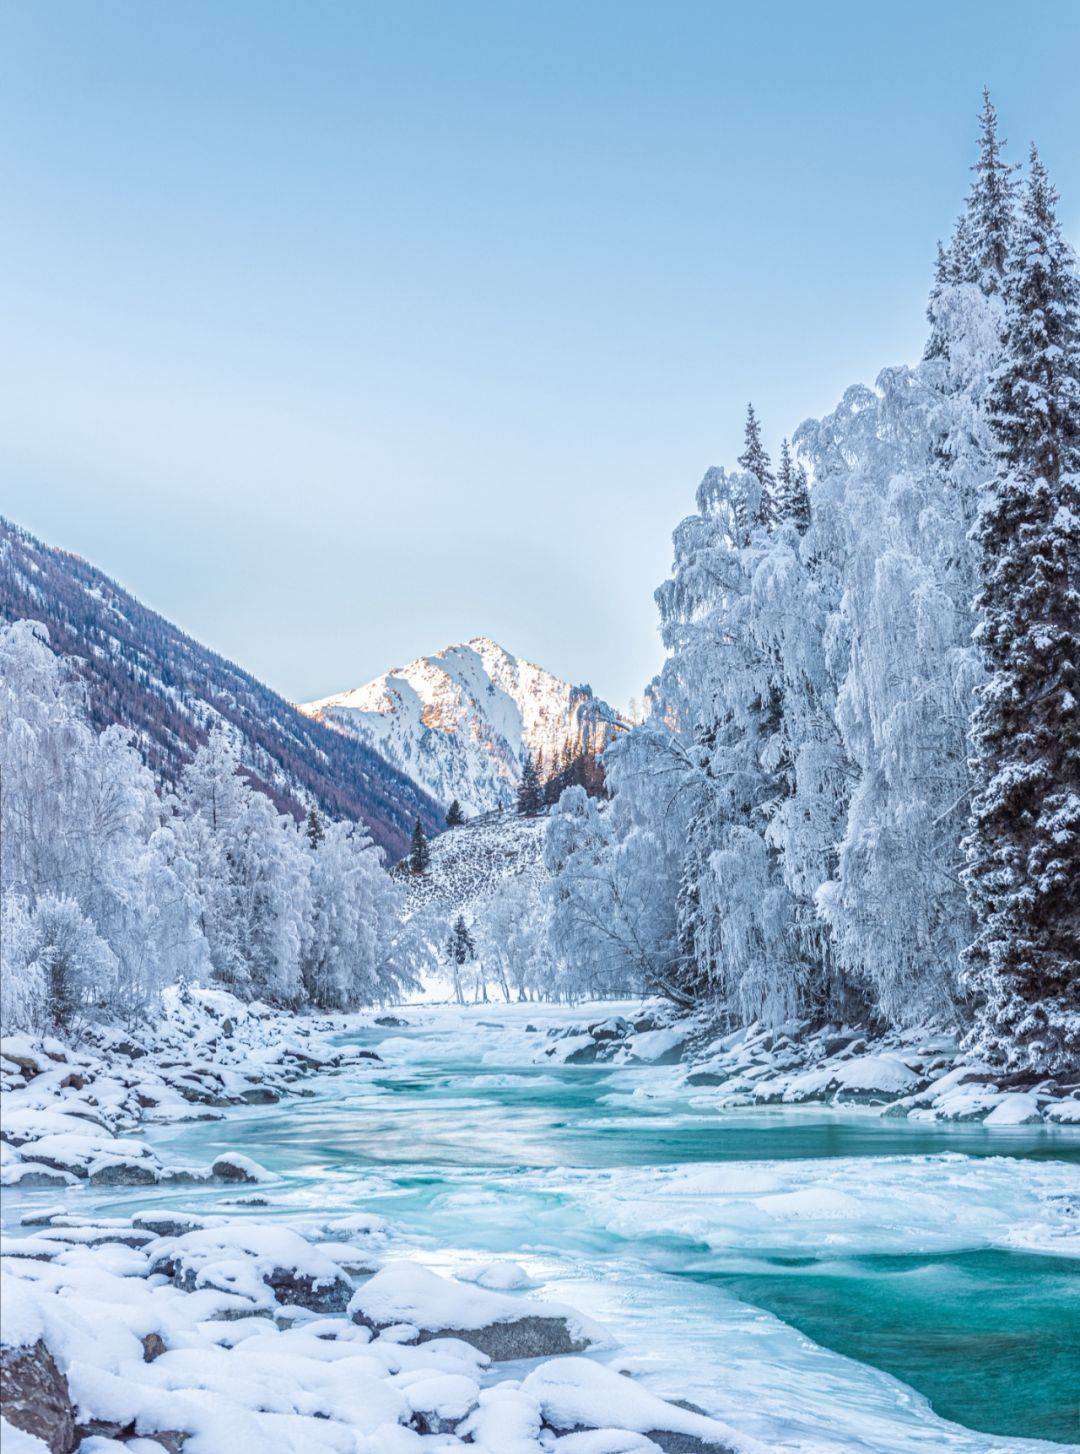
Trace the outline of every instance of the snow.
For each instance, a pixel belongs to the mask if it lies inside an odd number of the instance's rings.
[[[672,1027],[643,1032],[628,1036],[624,1043],[627,1051],[635,1060],[647,1063],[654,1063],[678,1050],[688,1034],[686,1027],[672,1026]]]
[[[3,1450],[3,1454],[50,1454],[49,1447],[40,1439],[10,1424],[6,1418],[0,1418],[0,1446]],[[84,1454],[96,1454],[95,1450],[88,1450],[85,1441],[82,1447]],[[140,1450],[135,1452],[130,1444],[126,1448],[136,1454],[140,1454]],[[153,1453],[160,1454],[160,1445]]]
[[[819,1256],[824,1248],[835,1254],[942,1252],[970,1248],[1016,1248],[1058,1256],[1080,1256],[1080,1231],[1072,1201],[1076,1187],[1075,1170],[1065,1162],[1015,1162],[1003,1157],[969,1158],[951,1152],[934,1155],[765,1162],[741,1161],[737,1167],[620,1169],[617,1174],[596,1173],[590,1184],[591,1218],[619,1236],[661,1235],[729,1252],[760,1253],[780,1240],[787,1254]]]
[[[43,1336],[92,1417],[134,1419],[142,1437],[160,1428],[184,1428],[201,1454],[233,1454],[238,1439],[274,1454],[442,1453],[467,1436],[480,1454],[648,1454],[676,1437],[710,1437],[742,1454],[761,1448],[809,1451],[936,1447],[1004,1454],[1005,1442],[979,1440],[933,1418],[903,1386],[819,1348],[780,1322],[690,1281],[674,1312],[670,1279],[631,1278],[611,1250],[625,1238],[657,1240],[665,1261],[712,1253],[750,1260],[772,1251],[803,1259],[988,1246],[1080,1255],[1070,1200],[1076,1175],[1063,1163],[941,1155],[602,1167],[521,1166],[499,1172],[444,1171],[428,1202],[420,1245],[402,1243],[401,1231],[359,1201],[381,1188],[389,1212],[404,1189],[370,1172],[335,1185],[316,1164],[282,1176],[273,1193],[274,1221],[257,1212],[229,1218],[222,1193],[199,1183],[200,1216],[176,1210],[172,1189],[152,1187],[132,1219],[80,1182],[62,1211],[55,1198],[4,1239],[4,1337],[21,1343]],[[700,1019],[676,1023],[687,1062],[664,1067],[620,1057],[629,1038],[672,1028],[640,1029],[654,1012],[627,1005],[417,1008],[403,1034],[387,1028],[380,1079],[423,1080],[434,1058],[452,1065],[466,1097],[445,1102],[446,1114],[470,1128],[486,1125],[473,1066],[523,1066],[543,1050],[584,1041],[596,1048],[614,1094],[653,1114],[634,1089],[656,1096],[667,1125],[683,1130],[696,1065],[763,1067],[780,1078],[791,1053],[786,1034],[709,1035]],[[427,1335],[538,1316],[565,1317],[595,1338],[589,1355],[502,1368],[459,1339]],[[365,1062],[343,1055],[339,1103],[322,1075],[316,1119],[300,1120],[305,1101],[272,1112],[300,1143],[313,1125],[333,1146],[337,1114],[365,1125],[387,1096]],[[857,1066],[854,1081],[867,1083],[866,1058],[935,1067],[953,1048],[925,1033],[867,1054],[833,1027],[816,1048],[845,1042],[824,1064]],[[105,1117],[119,1132],[154,1111],[134,1106],[123,1092],[130,1064],[117,1055],[112,1072],[87,1048],[85,1096],[103,1096]],[[338,1277],[353,1284],[349,1304],[380,1325],[374,1333],[347,1315],[283,1303],[269,1276],[325,1286]],[[35,1081],[4,1096],[19,1110],[21,1131],[55,1136],[60,1077],[37,1076],[39,1106],[27,1102]],[[273,1014],[259,1017],[246,1059],[265,1054],[272,1075],[287,1063],[272,1052],[282,1028]],[[594,1072],[575,1068],[518,1080],[544,1089],[559,1119],[559,1096]],[[595,1322],[629,1310],[640,1335],[616,1355]],[[656,1384],[658,1329],[675,1326],[678,1374]],[[160,1085],[161,1061],[174,1056],[148,1036],[149,1053],[136,1060],[140,1084]],[[296,1034],[315,1062],[338,1055],[317,1029]],[[208,1067],[217,1062],[196,1044],[200,1010],[188,1006],[187,1052]],[[362,1282],[371,1243],[389,1244],[394,1258]],[[456,1224],[478,1234],[446,1253],[434,1246]],[[719,1418],[666,1403],[676,1391],[708,1405]],[[836,1440],[792,1442],[799,1429],[836,1428]],[[154,1331],[167,1351],[146,1364],[140,1340]],[[806,1118],[802,1108],[755,1112],[765,1137],[768,1117]],[[826,1114],[875,1122],[876,1113],[851,1109]],[[554,1281],[557,1244],[575,1238]],[[776,1402],[776,1387],[790,1388],[792,1408]],[[206,1129],[221,1157],[221,1123]],[[177,1133],[160,1127],[155,1150]],[[514,1294],[538,1286],[544,1301]],[[438,1117],[442,1091],[425,1105]],[[940,1088],[944,1072],[918,1082]]]
[[[38,1302],[18,1277],[0,1271],[0,1342],[6,1347],[18,1347],[32,1345],[43,1336],[45,1324]]]
[[[1038,1123],[1042,1118],[1037,1097],[1030,1093],[1007,1093],[1000,1099],[984,1121],[984,1125],[997,1126],[1011,1126]]]
[[[838,1067],[836,1077],[839,1087],[853,1092],[875,1092],[892,1095],[898,1095],[910,1090],[918,1084],[919,1078],[909,1067],[896,1057],[884,1055],[867,1055],[853,1059]]]
[[[605,1333],[562,1304],[538,1303],[444,1277],[416,1263],[403,1261],[387,1264],[356,1292],[348,1307],[349,1314],[358,1313],[377,1326],[405,1323],[427,1332],[454,1329],[475,1331],[489,1326],[539,1316],[565,1318],[573,1331],[593,1341],[604,1341]]]
[[[626,1377],[587,1359],[570,1357],[545,1363],[528,1375],[522,1383],[522,1393],[535,1399],[545,1419],[557,1428],[572,1429],[577,1425],[606,1426],[642,1433],[657,1431],[677,1433],[720,1444],[726,1443],[733,1432],[719,1421],[668,1403]]]
[[[527,1272],[517,1263],[505,1261],[496,1261],[463,1271],[460,1275],[463,1281],[473,1282],[486,1289],[502,1292],[525,1289],[534,1285]]]
[[[363,685],[304,705],[299,710],[371,745],[387,760],[402,770],[439,802],[448,805],[455,797],[469,817],[512,803],[525,751],[553,763],[568,738],[577,740],[583,722],[591,713],[606,721],[615,715],[586,688],[574,687],[539,667],[509,653],[488,638],[477,637],[430,656],[422,656]]]

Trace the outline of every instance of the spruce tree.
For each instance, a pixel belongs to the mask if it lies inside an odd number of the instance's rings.
[[[430,847],[419,816],[415,822],[411,842],[411,849],[409,857],[409,864],[411,871],[415,874],[425,873],[430,864]]]
[[[988,91],[984,88],[980,122],[979,158],[972,168],[975,178],[968,199],[966,216],[954,239],[952,264],[956,270],[955,280],[976,282],[987,295],[1002,291],[1009,259],[1013,224],[1015,188],[1014,167],[1001,159],[1005,141],[997,135],[997,116]]]
[[[772,471],[771,460],[763,445],[759,424],[752,403],[748,405],[744,436],[744,450],[737,460],[740,467],[755,477],[759,486],[759,495],[756,513],[753,521],[747,523],[769,527],[774,521],[774,495],[776,484]]]
[[[463,965],[473,959],[475,955],[475,942],[464,920],[463,916],[459,915],[454,924],[447,945],[447,955],[451,962],[459,966]]]
[[[465,815],[458,800],[455,798],[451,803],[447,811],[445,820],[447,827],[451,829],[463,825],[465,821]]]
[[[972,719],[973,796],[965,879],[977,924],[976,939],[966,954],[969,984],[981,1000],[977,1037],[983,1049],[1006,1063],[1040,1072],[1065,1070],[1080,1061],[1080,306],[1080,279],[1055,215],[1056,195],[1035,149],[1017,228],[1015,262],[1008,279],[1003,360],[992,388],[990,407],[1000,461],[973,532],[980,552],[979,622],[975,634],[988,674]]]
[[[519,815],[529,817],[537,816],[543,804],[543,797],[534,761],[530,753],[526,753],[520,782],[517,791],[517,807]]]
[[[805,469],[800,463],[797,467],[792,460],[788,440],[784,439],[781,446],[780,464],[777,471],[774,498],[775,519],[779,523],[789,523],[795,526],[800,535],[805,534],[811,522],[808,481]]]
[[[325,831],[318,814],[314,808],[310,808],[306,823],[305,831],[310,847],[314,850],[318,849],[325,836]]]

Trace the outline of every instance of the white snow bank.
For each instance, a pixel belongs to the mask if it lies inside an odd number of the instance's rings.
[[[489,1290],[505,1292],[530,1288],[536,1285],[527,1272],[519,1264],[509,1261],[494,1261],[462,1271],[458,1274],[462,1281],[474,1283]]]
[[[580,1425],[628,1430],[644,1434],[655,1431],[682,1434],[720,1445],[728,1444],[734,1433],[717,1420],[667,1402],[630,1379],[586,1358],[569,1357],[546,1362],[527,1376],[522,1383],[522,1393],[535,1399],[545,1420],[558,1429],[571,1430]]]
[[[1041,1122],[1042,1118],[1037,1098],[1033,1093],[1014,1092],[1005,1094],[986,1118],[983,1124],[993,1126],[1025,1125]]]

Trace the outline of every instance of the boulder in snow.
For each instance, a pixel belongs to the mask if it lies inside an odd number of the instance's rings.
[[[16,1428],[42,1441],[53,1454],[70,1454],[76,1443],[74,1412],[65,1376],[61,1373],[44,1342],[40,1339],[31,1345],[0,1348],[0,1408],[5,1419]]]
[[[454,1337],[474,1346],[494,1361],[557,1356],[581,1351],[604,1338],[603,1331],[571,1309],[555,1304],[540,1304],[447,1279],[409,1261],[388,1264],[357,1291],[347,1309],[355,1323],[377,1331],[403,1323],[415,1326],[420,1343],[438,1337]]]
[[[252,1159],[240,1153],[230,1152],[217,1158],[212,1164],[211,1174],[214,1179],[228,1183],[245,1184],[254,1184],[270,1182],[278,1180],[277,1176],[267,1170]]]

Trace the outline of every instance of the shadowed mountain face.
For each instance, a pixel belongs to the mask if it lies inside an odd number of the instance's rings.
[[[417,815],[431,832],[442,825],[443,809],[402,772],[385,761],[372,747],[302,715],[296,708],[246,672],[195,641],[79,557],[43,544],[21,529],[0,518],[0,620],[35,619],[46,624],[54,650],[81,660],[90,717],[96,727],[118,723],[131,729],[150,769],[168,784],[215,724],[231,724],[238,735],[242,762],[254,784],[269,795],[282,810],[301,816],[312,803],[331,816],[365,823],[375,841],[395,859],[404,852]]]

